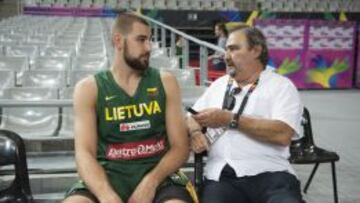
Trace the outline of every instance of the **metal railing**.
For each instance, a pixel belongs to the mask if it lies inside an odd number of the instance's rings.
[[[161,47],[166,48],[167,46],[166,42],[167,36],[167,31],[169,31],[170,37],[170,55],[175,55],[176,49],[176,44],[175,40],[177,34],[183,38],[182,53],[182,68],[187,68],[189,65],[189,42],[192,42],[199,46],[200,81],[200,85],[205,85],[207,80],[208,70],[208,49],[210,49],[219,52],[224,52],[224,49],[213,44],[200,40],[170,26],[151,18],[144,15],[138,15],[147,21],[151,22],[153,30],[153,34],[155,39],[159,39],[159,33],[160,35],[160,41]]]
[[[36,101],[18,100],[4,99],[0,99],[0,107],[14,108],[21,107],[65,107],[72,107],[73,105],[73,101],[70,99],[63,99],[55,100],[57,99],[48,100]]]

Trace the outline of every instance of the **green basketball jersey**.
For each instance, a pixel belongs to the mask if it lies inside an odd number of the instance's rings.
[[[96,104],[98,143],[97,158],[99,162],[104,168],[108,176],[110,183],[123,200],[126,201],[143,177],[148,172],[157,164],[168,149],[168,143],[166,134],[165,113],[166,95],[161,80],[159,71],[149,67],[144,73],[139,83],[137,90],[133,96],[129,96],[115,81],[110,71],[104,71],[95,75],[98,90],[97,105]]]

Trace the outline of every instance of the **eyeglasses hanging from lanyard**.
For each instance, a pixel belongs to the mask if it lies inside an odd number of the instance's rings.
[[[230,110],[230,111],[234,108],[236,101],[235,95],[240,93],[242,90],[240,87],[231,89],[232,84],[234,80],[232,77],[229,77],[229,79],[223,103],[223,109]],[[236,118],[240,118],[238,117],[242,114],[250,96],[258,84],[259,82],[259,78],[257,78],[257,79],[251,86],[244,97],[244,98],[241,103],[238,111],[236,115]]]

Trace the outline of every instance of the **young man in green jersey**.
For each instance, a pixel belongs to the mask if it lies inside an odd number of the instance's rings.
[[[149,60],[151,48],[151,30],[149,24],[137,15],[128,13],[124,13],[117,17],[112,30],[112,40],[115,52],[114,61],[110,69],[84,79],[76,85],[74,93],[75,133],[75,154],[78,171],[81,179],[68,192],[64,203],[74,202],[79,203],[91,202],[110,203],[139,203],[164,202],[169,203],[192,202],[191,196],[186,189],[186,180],[176,172],[188,158],[188,139],[182,112],[180,90],[175,77],[170,74],[149,67]]]

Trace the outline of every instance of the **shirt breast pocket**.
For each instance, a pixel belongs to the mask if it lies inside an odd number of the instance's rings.
[[[250,96],[249,101],[245,110],[244,114],[245,114],[256,117],[265,118],[270,118],[271,116],[271,99],[269,98],[265,95],[254,94]]]

